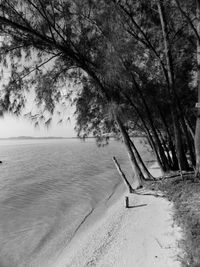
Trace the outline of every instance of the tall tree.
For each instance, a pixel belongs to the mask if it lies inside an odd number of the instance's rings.
[[[117,90],[115,85],[111,86],[113,79],[110,74],[105,72],[104,63],[108,55],[112,52],[109,43],[105,42],[105,34],[113,28],[115,24],[116,16],[112,16],[112,6],[107,5],[105,1],[98,2],[84,1],[43,1],[37,0],[29,1],[10,1],[2,0],[0,6],[0,20],[2,25],[0,31],[3,39],[2,50],[2,58],[4,65],[9,64],[11,74],[9,83],[5,87],[2,104],[9,109],[16,109],[18,114],[24,103],[24,90],[28,90],[30,85],[35,87],[37,104],[44,106],[52,114],[55,107],[55,103],[62,99],[62,95],[59,89],[70,77],[74,81],[80,81],[89,79],[93,81],[96,96],[101,95],[106,103],[116,102]],[[126,142],[130,157],[133,167],[135,167],[136,163],[130,144]],[[118,114],[115,118],[123,135],[127,142],[127,137]],[[104,22],[104,35],[92,18],[95,17],[95,21],[107,19]],[[137,186],[141,185],[140,175],[135,174],[135,179]],[[19,93],[21,104],[12,99]],[[31,67],[30,60],[34,62],[35,67]],[[108,22],[107,17],[109,11],[111,12]],[[101,11],[106,9],[106,13]],[[46,69],[42,68],[46,65]]]
[[[124,121],[120,112],[115,114],[112,129],[121,129],[121,133],[127,145],[127,149],[131,154],[133,167],[137,169],[138,158],[128,136],[131,124],[135,124],[146,134],[161,167],[165,171],[177,168],[177,157],[181,168],[186,170],[188,164],[185,154],[189,153],[192,160],[193,148],[191,144],[191,135],[188,127],[191,123],[191,116],[186,118],[186,108],[191,109],[190,105],[181,105],[187,101],[186,96],[189,91],[190,75],[193,67],[187,53],[190,49],[191,40],[187,39],[184,49],[180,50],[181,44],[185,37],[182,30],[185,26],[180,19],[175,16],[174,4],[169,1],[165,4],[161,1],[115,1],[77,0],[64,2],[60,0],[48,1],[32,0],[22,1],[10,0],[0,0],[0,19],[1,25],[0,32],[2,40],[1,51],[1,61],[10,71],[9,83],[5,83],[1,95],[3,109],[12,110],[18,115],[26,100],[24,92],[32,87],[35,88],[37,104],[41,106],[43,110],[53,114],[56,104],[64,98],[69,98],[71,93],[63,89],[69,80],[82,86],[79,93],[80,101],[75,103],[84,103],[83,98],[88,98],[88,105],[96,109],[87,108],[90,116],[85,120],[82,115],[81,128],[85,134],[93,132],[101,138],[104,131],[108,125],[102,114],[100,107],[104,109],[113,103],[117,107],[124,106],[128,111],[131,107],[132,116],[128,116],[128,120]],[[78,110],[80,114],[86,112],[84,107]],[[140,182],[140,170],[138,169],[138,185]],[[91,111],[96,115],[96,119],[91,115]],[[41,114],[38,118],[45,116]]]
[[[173,4],[169,1],[162,3],[162,1],[152,1],[148,2],[144,1],[137,2],[137,1],[112,1],[118,6],[125,21],[125,28],[132,38],[133,39],[138,41],[146,50],[144,53],[151,56],[151,60],[154,60],[157,67],[156,71],[159,75],[159,66],[163,73],[168,90],[168,97],[170,101],[169,105],[171,110],[172,118],[174,118],[172,122],[174,126],[174,138],[176,146],[176,151],[179,156],[179,165],[181,164],[183,168],[188,168],[187,161],[185,157],[185,152],[182,148],[186,146],[182,139],[182,132],[185,136],[184,142],[186,141],[187,147],[192,161],[194,164],[194,156],[191,142],[185,122],[183,109],[179,102],[179,98],[177,95],[177,78],[175,75],[174,68],[177,76],[177,70],[175,67],[177,63],[184,62],[177,57],[178,51],[177,46],[182,38],[183,28],[182,24],[176,19],[177,17],[175,13]],[[169,21],[166,20],[165,10],[167,10],[167,18]],[[167,50],[162,49],[164,43]],[[160,10],[161,12],[156,12],[156,10]],[[167,53],[163,53],[163,51],[168,51]],[[173,51],[173,53],[170,58],[171,52]],[[161,40],[160,36],[164,36]],[[169,78],[169,77],[171,77],[171,82]]]
[[[197,115],[196,127],[195,136],[195,142],[196,160],[196,174],[195,172],[196,177],[200,178],[200,38],[198,38],[197,39],[197,80],[198,98]],[[200,1],[198,0],[197,1],[197,14],[196,12],[197,20],[197,32],[199,37],[200,37]]]
[[[197,110],[196,128],[195,133],[195,145],[196,163],[196,167],[195,176],[199,178],[200,176],[200,103],[199,105],[200,99],[200,1],[196,0],[196,7],[194,1],[184,2],[182,4],[177,0],[175,0],[176,3],[178,8],[186,22],[191,29],[195,37],[196,41],[196,56],[197,68],[196,72],[197,72],[196,78],[197,88],[198,98],[197,96],[198,101],[197,106],[196,104]],[[196,9],[196,24],[195,26],[194,19],[195,15],[192,11]]]

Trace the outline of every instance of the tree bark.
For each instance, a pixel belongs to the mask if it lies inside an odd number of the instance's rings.
[[[119,164],[116,158],[114,157],[113,156],[113,160],[116,167],[120,175],[125,183],[129,190],[129,193],[132,193],[133,191],[133,189],[131,185],[126,177]]]
[[[168,146],[171,153],[172,163],[173,164],[172,167],[173,170],[178,170],[179,166],[178,168],[178,161],[175,150],[173,141],[171,135],[171,133],[166,120],[164,115],[163,114],[163,113],[158,103],[156,104],[158,109],[158,110],[160,114],[160,116],[166,131],[168,139]]]
[[[185,122],[189,132],[190,132],[191,136],[194,142],[195,138],[195,135],[194,130],[193,130],[191,125],[188,119],[186,118],[185,117]]]
[[[181,115],[182,119],[181,117],[181,122],[184,134],[185,134],[186,142],[188,149],[189,155],[191,160],[191,164],[193,167],[194,169],[195,165],[195,160],[194,145],[193,141],[189,133],[188,128],[186,124],[186,122],[184,118],[183,114]]]
[[[199,179],[200,177],[200,107],[198,107],[197,112],[197,116],[195,134],[195,148],[196,160],[196,164],[195,177]],[[200,41],[198,37],[197,42],[197,80],[198,98],[198,105],[200,105]],[[197,30],[199,37],[200,35],[200,0],[197,0],[197,8],[196,12],[197,22]]]
[[[156,156],[157,160],[162,172],[164,173],[164,169],[163,164],[162,162],[156,146],[154,141],[144,119],[142,115],[138,109],[130,98],[127,98],[127,99],[138,115],[143,125],[144,129],[145,133],[146,131],[148,141]]]
[[[141,165],[141,169],[146,180],[145,173],[147,177],[148,178],[152,180],[156,180],[155,179],[151,174],[144,163],[144,162],[141,157],[136,147],[135,146],[134,142],[132,141],[130,137],[129,136],[129,140],[132,148],[133,148],[135,156],[139,165],[140,167]]]
[[[121,121],[121,120],[117,114],[115,114],[115,119],[122,135],[124,143],[128,153],[130,160],[134,175],[133,177],[134,185],[133,183],[133,188],[136,189],[142,187],[144,179],[144,178],[139,166],[138,165],[135,156],[133,152],[129,141],[129,137],[123,124]]]
[[[157,130],[160,136],[160,138],[162,142],[162,144],[164,148],[166,154],[170,167],[171,169],[173,165],[173,163],[172,158],[168,147],[167,144],[167,143],[162,134],[160,130],[159,129],[158,127]]]
[[[140,87],[137,83],[133,74],[132,73],[132,78],[135,85],[135,87],[145,108],[146,112],[149,122],[156,145],[158,149],[160,158],[162,162],[162,167],[164,172],[168,171],[170,168],[168,163],[167,160],[166,156],[157,132],[152,118],[151,113],[147,104],[145,97],[144,97]]]
[[[163,5],[161,1],[162,0],[157,0],[158,11],[159,13],[162,30],[165,51],[166,63],[168,78],[169,93],[171,101],[171,108],[172,118],[174,130],[175,142],[176,152],[178,160],[179,165],[181,170],[188,170],[189,166],[188,165],[187,159],[184,152],[182,140],[181,135],[181,130],[178,117],[176,98],[175,96],[174,77],[173,64],[172,60],[171,51],[168,38],[167,31],[167,24],[164,11]]]

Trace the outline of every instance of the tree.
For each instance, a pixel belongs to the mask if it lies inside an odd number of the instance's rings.
[[[177,82],[174,71],[176,64],[182,62],[177,57],[177,46],[180,42],[180,38],[183,32],[182,26],[175,13],[174,5],[169,0],[164,4],[160,1],[152,1],[148,3],[144,1],[131,1],[133,2],[125,1],[113,1],[118,6],[126,22],[126,29],[134,39],[138,40],[142,46],[146,48],[146,53],[151,54],[151,60],[156,61],[157,68],[156,72],[159,72],[159,64],[167,84],[168,97],[170,101],[169,105],[171,109],[172,121],[174,128],[174,138],[176,146],[176,151],[179,158],[179,165],[182,164],[181,168],[187,168],[187,161],[185,157],[185,151],[183,151],[182,131],[183,131],[191,159],[191,160],[194,165],[194,155],[192,145],[185,122],[183,109],[179,102],[179,98],[175,86],[174,81],[177,86]],[[182,132],[180,128],[180,121],[181,122]],[[165,45],[166,49],[164,50],[163,44]],[[167,10],[167,15],[166,17],[165,10]],[[163,53],[163,51],[168,51],[167,53]],[[163,39],[159,38],[163,35]],[[172,50],[173,55],[170,55]],[[169,23],[170,27],[167,27]]]
[[[200,176],[200,110],[199,106],[200,98],[200,4],[199,0],[196,1],[196,25],[193,23],[194,19],[191,17],[195,17],[195,13],[194,15],[193,11],[195,8],[194,3],[190,1],[186,3],[185,1],[182,6],[178,0],[174,1],[176,2],[178,9],[181,13],[187,24],[191,29],[195,37],[197,45],[196,46],[196,62],[197,68],[196,73],[197,71],[196,79],[198,95],[197,112],[196,126],[195,135],[195,147],[196,161],[196,165],[195,176],[199,178]],[[184,10],[184,9],[186,5],[187,11]]]
[[[9,83],[4,85],[1,98],[4,109],[12,110],[18,115],[25,102],[24,91],[34,87],[36,92],[36,100],[43,112],[48,111],[50,115],[54,112],[56,104],[64,98],[69,98],[74,91],[67,92],[62,89],[69,80],[74,83],[82,86],[75,102],[77,109],[77,130],[83,137],[89,133],[93,133],[99,140],[103,140],[106,131],[115,132],[120,130],[134,169],[138,169],[136,179],[140,185],[141,170],[138,157],[129,135],[133,125],[145,133],[163,171],[188,169],[189,165],[185,154],[190,156],[191,161],[190,168],[194,163],[192,138],[193,117],[190,113],[192,96],[189,100],[187,94],[191,91],[189,85],[192,80],[193,63],[188,51],[192,53],[194,48],[192,39],[184,30],[185,26],[175,5],[169,0],[165,4],[161,1],[115,1],[77,0],[64,2],[60,0],[51,1],[29,0],[25,2],[1,0],[0,9],[2,48],[1,60],[11,73]],[[104,114],[108,107],[114,107],[112,123],[105,120]],[[128,112],[119,112],[122,108]],[[180,50],[184,39],[184,47]]]
[[[200,108],[198,105],[197,113],[196,129],[195,136],[195,142],[196,160],[196,171],[195,176],[199,178],[200,176]],[[198,37],[197,42],[197,79],[198,97],[198,104],[199,106],[200,104],[200,38],[199,39]],[[200,5],[200,1],[197,0],[197,30],[198,36],[200,37]]]
[[[11,74],[9,83],[5,87],[2,104],[6,108],[18,114],[25,101],[23,92],[31,86],[35,87],[37,103],[52,114],[55,107],[55,103],[60,101],[62,97],[59,87],[62,87],[66,82],[66,80],[71,78],[74,82],[82,82],[83,79],[91,79],[95,85],[95,94],[102,95],[105,103],[115,102],[115,94],[106,80],[107,77],[103,77],[104,71],[103,64],[98,64],[99,59],[104,60],[107,55],[104,51],[109,52],[108,44],[104,40],[104,36],[96,25],[90,22],[91,17],[96,16],[100,9],[99,4],[93,3],[89,1],[67,1],[64,3],[61,1],[25,1],[6,1],[2,0],[0,19],[2,25],[1,30],[1,35],[3,39],[2,50],[2,59],[5,67],[11,61],[9,66]],[[141,180],[136,172],[135,180],[138,180],[137,186],[141,186]],[[111,6],[102,1],[101,8],[108,7],[111,11]],[[133,166],[135,165],[134,156],[130,156]],[[34,62],[35,68],[30,66],[30,59]],[[129,153],[133,153],[129,145]],[[100,19],[102,19],[105,14],[100,15]],[[105,29],[110,26],[105,23]],[[124,128],[119,123],[121,131]],[[17,97],[18,101],[12,100]],[[119,122],[118,115],[116,120]],[[42,67],[46,66],[47,70]]]

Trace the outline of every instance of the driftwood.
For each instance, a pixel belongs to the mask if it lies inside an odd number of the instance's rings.
[[[134,194],[144,196],[149,196],[160,197],[162,198],[167,197],[163,194],[157,193],[144,193],[146,192],[142,193],[141,193],[135,190],[136,191],[132,192]]]
[[[128,208],[129,208],[129,199],[127,195],[125,198],[125,207]]]
[[[113,160],[116,167],[121,177],[125,184],[128,188],[130,193],[132,193],[134,191],[131,185],[123,172],[118,162],[117,163],[117,159],[114,157],[113,156]]]
[[[188,172],[183,172],[182,170],[182,173],[178,172],[173,174],[173,173],[170,175],[166,175],[162,177],[156,178],[156,180],[163,180],[173,178],[181,177],[183,180],[187,178],[187,176],[194,175],[194,171]]]

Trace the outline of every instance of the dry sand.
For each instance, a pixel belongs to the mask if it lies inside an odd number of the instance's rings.
[[[103,216],[99,216],[98,222],[94,223],[90,222],[89,230],[81,231],[71,243],[69,246],[52,266],[59,267],[84,267],[88,266],[107,267],[176,267],[181,266],[178,260],[178,256],[181,252],[178,246],[178,242],[181,238],[181,231],[173,222],[173,206],[169,201],[161,197],[156,197],[152,195],[140,195],[128,194],[125,192],[119,194],[120,190],[125,190],[121,187],[116,195],[110,200],[109,207],[102,207],[109,204],[105,202],[100,209],[105,211]],[[125,209],[125,196],[129,196],[130,208]],[[140,193],[144,194],[146,193],[155,194],[155,192],[147,192],[141,189]],[[159,175],[159,171],[152,168],[152,173]]]

